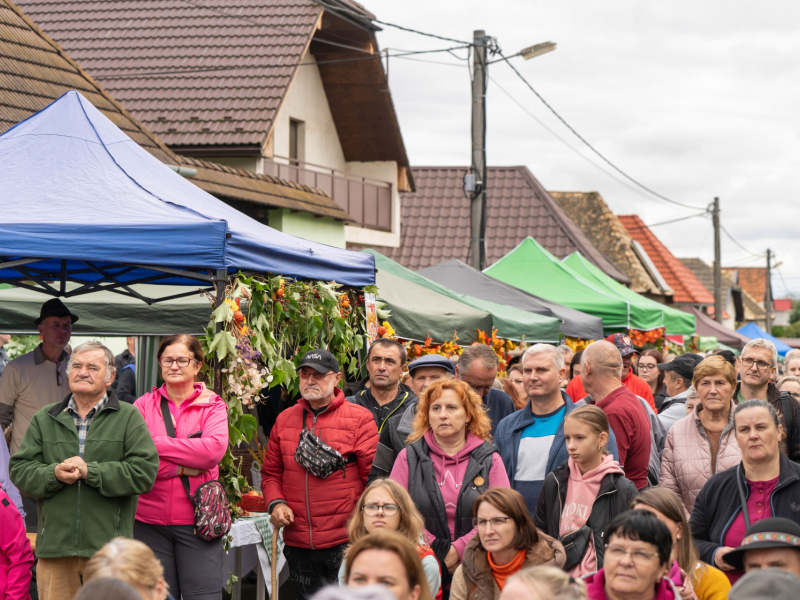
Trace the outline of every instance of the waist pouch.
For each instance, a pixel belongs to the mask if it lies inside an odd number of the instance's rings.
[[[294,455],[295,460],[308,472],[323,480],[338,470],[342,470],[342,477],[346,477],[346,465],[356,461],[356,455],[351,455],[346,459],[336,450],[308,430],[305,424],[307,412],[304,407],[303,412],[303,429],[300,435],[298,445]]]

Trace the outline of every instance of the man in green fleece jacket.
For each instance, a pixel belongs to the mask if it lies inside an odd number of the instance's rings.
[[[132,537],[138,495],[146,493],[152,488],[159,466],[157,451],[141,413],[130,404],[120,403],[114,394],[106,391],[115,374],[113,353],[102,344],[91,342],[76,347],[69,360],[67,372],[71,392],[61,403],[48,405],[35,414],[25,434],[18,452],[10,458],[10,478],[23,493],[36,498],[39,517],[36,554],[38,558],[37,583],[40,600],[57,600],[73,597],[80,589],[84,568],[90,557],[107,542],[118,536]]]

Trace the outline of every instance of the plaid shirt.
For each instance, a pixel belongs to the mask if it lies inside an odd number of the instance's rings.
[[[74,396],[71,396],[67,408],[67,410],[72,417],[78,433],[79,445],[79,455],[82,459],[84,452],[87,438],[90,426],[94,417],[104,408],[108,401],[108,397],[106,393],[101,399],[87,414],[85,418],[81,419],[74,400]]]

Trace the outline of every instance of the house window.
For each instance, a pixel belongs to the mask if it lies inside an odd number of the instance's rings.
[[[299,120],[290,119],[289,126],[289,157],[291,160],[292,164],[298,164],[304,162],[304,122]]]

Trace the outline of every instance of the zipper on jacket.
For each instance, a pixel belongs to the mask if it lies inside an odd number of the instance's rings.
[[[81,502],[80,498],[81,486],[81,480],[78,478],[77,485],[78,483],[77,492],[78,499],[77,504],[76,529],[75,542],[75,551],[74,556],[78,556],[78,542],[80,526],[80,514]]]
[[[400,404],[392,410],[382,422],[380,428],[378,429],[379,435],[382,431],[383,427],[392,415],[403,406],[408,396],[408,392],[406,392]]]
[[[307,515],[307,520],[309,528],[309,540],[312,551],[315,549],[313,543],[313,528],[311,520],[309,496],[308,483],[308,479],[309,475],[307,470],[305,476],[305,495]],[[314,432],[318,416],[324,413],[330,405],[330,403],[318,414],[314,414],[312,411],[312,424],[311,433],[314,434]],[[303,420],[302,426],[305,427],[305,421]]]

